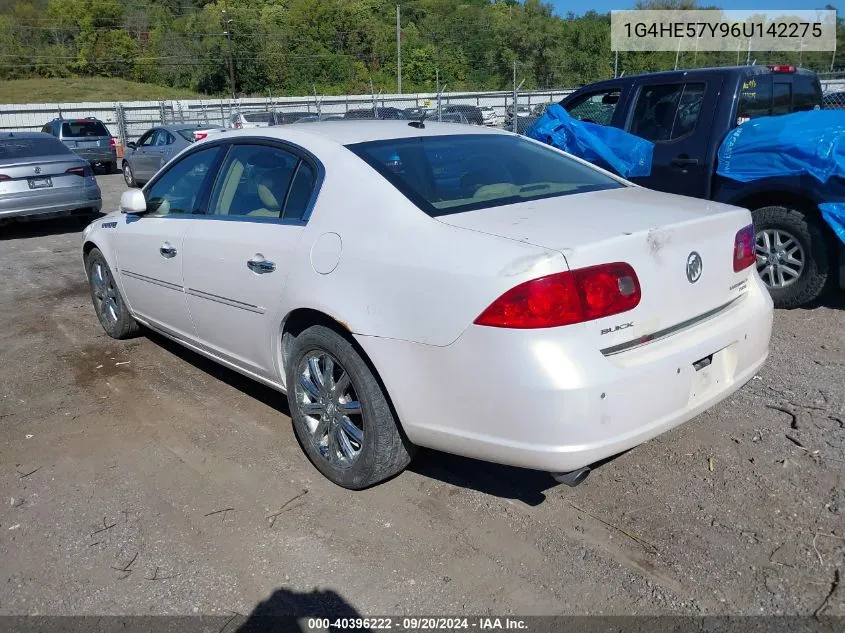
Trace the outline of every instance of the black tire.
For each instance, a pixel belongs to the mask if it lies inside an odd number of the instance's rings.
[[[758,270],[772,297],[775,306],[779,308],[796,308],[817,299],[824,291],[833,277],[833,259],[829,241],[822,229],[814,219],[796,209],[782,206],[767,206],[753,211],[752,215],[757,236],[758,249],[762,248],[764,231],[780,231],[794,238],[800,247],[800,255],[803,266],[798,277],[786,284],[778,287],[777,282],[773,285],[771,272],[766,272],[766,265],[759,265]]]
[[[414,448],[401,432],[396,417],[380,383],[367,363],[349,340],[329,328],[317,325],[307,329],[294,339],[288,358],[286,374],[290,412],[295,434],[309,460],[326,478],[342,487],[355,490],[363,489],[396,475],[409,464]],[[354,403],[359,403],[360,414],[340,415],[341,399],[354,410]],[[342,428],[349,428],[339,420],[344,417],[362,434],[360,442]],[[325,380],[327,366],[318,359],[331,358],[334,369],[330,380]],[[306,405],[321,407],[328,413],[313,412],[310,416],[303,411]],[[315,358],[319,372],[312,379],[308,360]],[[300,378],[306,368],[310,372],[305,381],[311,380],[311,389],[306,388]],[[353,459],[343,449],[343,434],[346,438],[347,450],[359,449]],[[349,377],[349,390],[341,389],[344,373]],[[326,383],[337,386],[337,392]],[[315,388],[320,397],[314,397]]]
[[[117,339],[125,339],[134,336],[139,331],[139,326],[129,312],[127,305],[115,283],[113,275],[103,255],[97,248],[93,248],[86,257],[85,265],[92,301],[99,320],[103,328],[110,337]]]
[[[134,173],[129,162],[127,161],[123,161],[122,168],[124,179],[128,187],[137,187],[138,185],[136,180],[134,176]]]
[[[107,173],[112,174],[114,174],[121,173],[121,169],[119,168],[118,163],[117,161],[113,161],[108,165],[108,169]]]

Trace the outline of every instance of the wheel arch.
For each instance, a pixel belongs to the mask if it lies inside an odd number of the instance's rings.
[[[320,325],[332,330],[349,341],[367,365],[378,383],[393,414],[401,434],[407,441],[407,435],[403,428],[401,419],[394,404],[390,393],[378,369],[373,362],[370,356],[356,338],[347,323],[338,318],[316,308],[297,308],[287,314],[281,324],[281,336],[279,352],[280,369],[289,398],[291,394],[287,380],[287,370],[290,352],[294,338],[310,327]]]

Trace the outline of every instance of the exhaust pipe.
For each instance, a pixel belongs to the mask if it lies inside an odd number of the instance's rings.
[[[586,466],[573,471],[560,473],[551,473],[553,478],[558,482],[571,487],[574,487],[582,483],[588,476],[591,470],[589,466]]]

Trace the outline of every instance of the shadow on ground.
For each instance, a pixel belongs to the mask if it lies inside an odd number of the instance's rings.
[[[96,216],[66,216],[44,219],[13,220],[0,224],[0,240],[23,239],[72,233],[80,233],[88,223],[102,216],[101,213]]]
[[[245,621],[235,629],[235,633],[262,633],[277,632],[304,633],[324,628],[308,627],[307,618],[318,618],[331,621],[337,619],[354,619],[362,617],[359,612],[335,592],[330,590],[324,591],[315,590],[308,593],[302,593],[282,588],[277,590],[266,600],[259,603]],[[369,631],[372,629],[352,626],[357,631]],[[329,626],[327,630],[338,631],[346,629]],[[307,620],[304,622],[296,622],[297,618]]]

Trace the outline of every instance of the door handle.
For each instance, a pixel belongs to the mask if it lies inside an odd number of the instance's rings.
[[[276,269],[275,263],[267,260],[260,256],[256,256],[247,261],[247,267],[252,271],[258,274],[262,274],[274,272]]]
[[[161,255],[166,258],[172,258],[176,256],[177,252],[176,248],[171,245],[167,242],[163,243],[159,250]]]
[[[687,156],[679,156],[671,160],[672,165],[681,167],[688,166],[693,166],[698,165],[699,161],[698,159],[686,157]]]

